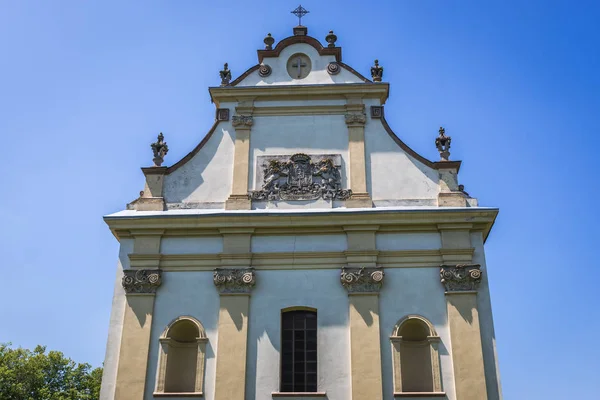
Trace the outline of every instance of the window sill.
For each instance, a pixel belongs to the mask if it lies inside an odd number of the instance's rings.
[[[153,395],[155,397],[203,397],[203,392],[163,392],[157,393],[159,392],[154,392]]]
[[[443,392],[394,392],[394,397],[445,397],[447,393]]]
[[[304,398],[319,397],[327,397],[326,392],[272,392],[272,396],[273,398],[288,397]]]

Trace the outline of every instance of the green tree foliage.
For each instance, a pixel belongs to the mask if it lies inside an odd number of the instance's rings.
[[[102,368],[92,369],[88,363],[79,364],[64,356],[61,352],[53,351],[46,352],[46,346],[37,346],[33,351],[21,348],[14,349],[8,344],[0,344],[0,400],[98,400],[102,373]]]

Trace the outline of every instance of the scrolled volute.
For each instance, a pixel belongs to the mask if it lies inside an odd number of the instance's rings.
[[[256,277],[254,268],[216,268],[214,271],[213,279],[219,293],[249,293],[256,284]]]
[[[154,294],[162,282],[162,271],[159,269],[139,269],[137,270],[124,270],[124,275],[122,279],[122,285],[127,295],[128,294]]]
[[[479,264],[460,264],[458,265],[442,265],[440,268],[440,276],[441,282],[444,286],[447,292],[462,291],[472,291],[477,290],[482,278],[482,272]]]
[[[366,122],[366,115],[363,113],[349,113],[345,115],[345,121],[347,125],[364,125]]]
[[[382,286],[385,274],[382,268],[367,268],[363,267],[359,268],[355,268],[343,267],[341,272],[340,279],[343,286],[347,289],[349,293],[374,293],[379,292]]]
[[[244,115],[236,115],[232,117],[232,125],[235,127],[244,126],[251,127],[253,124],[253,118],[252,116]]]

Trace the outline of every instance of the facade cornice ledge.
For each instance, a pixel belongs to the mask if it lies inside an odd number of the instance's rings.
[[[138,235],[144,231],[153,232],[163,229],[168,236],[170,230],[177,232],[184,230],[190,234],[223,229],[261,229],[284,229],[290,231],[317,227],[325,229],[344,229],[363,226],[369,231],[376,227],[387,232],[391,230],[406,231],[405,227],[411,230],[439,230],[439,226],[458,226],[465,224],[463,229],[482,232],[486,239],[498,213],[498,208],[450,208],[424,207],[420,209],[412,208],[362,209],[302,210],[283,212],[273,212],[273,210],[186,210],[182,212],[165,211],[145,212],[126,210],[103,218],[117,238],[124,237],[131,237],[133,231]]]
[[[257,86],[242,86],[234,87],[230,86],[218,87],[210,87],[209,92],[211,96],[211,100],[219,107],[222,102],[237,102],[241,98],[253,97],[256,101],[267,100],[317,99],[345,99],[350,95],[359,96],[362,98],[378,98],[383,105],[389,96],[389,83],[340,83],[338,84],[287,85]]]

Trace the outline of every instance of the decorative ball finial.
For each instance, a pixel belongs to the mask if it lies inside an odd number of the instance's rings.
[[[224,65],[224,69],[220,71],[221,82],[221,86],[228,86],[230,82],[231,78],[231,72],[228,68],[228,63],[225,63]]]
[[[378,59],[375,59],[374,62],[375,65],[371,67],[371,72],[372,78],[374,82],[381,82],[382,80],[384,68],[380,66],[379,67],[379,63]]]
[[[449,150],[451,145],[451,137],[445,135],[445,130],[442,126],[439,129],[439,136],[435,139],[435,144],[440,154],[441,161],[448,161],[450,154]]]
[[[157,136],[157,142],[150,144],[153,151],[154,156],[153,161],[155,165],[154,166],[160,167],[164,160],[164,158],[168,152],[168,147],[166,142],[164,142],[164,136],[162,132]]]
[[[337,41],[337,37],[334,33],[333,30],[330,30],[328,35],[325,38],[328,43],[328,47],[335,47],[335,42]]]
[[[271,33],[267,33],[269,34],[264,38],[265,48],[267,50],[272,50],[272,45],[274,44],[275,40],[272,36]]]

